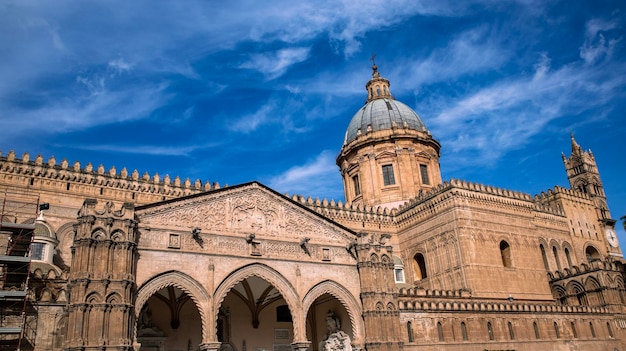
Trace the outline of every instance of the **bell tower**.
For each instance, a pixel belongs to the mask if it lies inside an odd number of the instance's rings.
[[[603,187],[597,165],[593,153],[589,150],[585,152],[576,141],[572,132],[571,137],[571,154],[569,158],[562,154],[563,160],[571,188],[590,195],[595,201],[599,219],[610,219],[610,215]]]
[[[336,162],[340,169],[343,179],[346,202],[358,205],[396,207],[427,190],[442,183],[439,162],[441,145],[432,136],[416,112],[402,102],[395,100],[390,90],[390,81],[381,76],[375,63],[372,67],[372,77],[365,85],[368,96],[365,105],[357,111],[348,125],[343,146]]]

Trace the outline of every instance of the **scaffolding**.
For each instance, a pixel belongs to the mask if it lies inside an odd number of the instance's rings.
[[[5,192],[0,194],[1,205],[0,212],[0,350],[12,350],[25,351],[34,349],[36,330],[37,312],[35,302],[29,291],[30,265],[31,261],[30,254],[34,230],[39,207],[39,196]]]

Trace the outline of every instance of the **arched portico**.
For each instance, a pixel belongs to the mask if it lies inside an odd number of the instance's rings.
[[[216,334],[217,330],[215,328],[219,309],[230,290],[244,280],[251,277],[255,277],[260,278],[274,287],[282,296],[289,308],[293,322],[293,339],[294,343],[306,341],[304,322],[304,318],[299,297],[294,288],[288,280],[278,272],[272,268],[263,264],[255,263],[241,268],[235,271],[222,281],[214,293],[212,322],[214,327],[212,333]]]
[[[308,312],[315,300],[325,294],[331,295],[337,299],[345,309],[349,317],[352,330],[351,329],[353,338],[352,343],[359,346],[364,345],[364,325],[361,317],[362,313],[362,307],[360,303],[349,291],[340,284],[333,281],[328,280],[318,284],[309,290],[309,291],[304,298],[302,305],[304,314]]]
[[[202,332],[202,341],[205,343],[213,338],[214,335],[209,331],[214,331],[213,319],[208,317],[211,305],[210,302],[210,296],[202,286],[195,280],[182,272],[174,271],[169,271],[158,275],[150,279],[139,288],[137,295],[135,314],[136,319],[138,320],[141,309],[151,296],[160,290],[164,288],[172,286],[178,288],[188,295],[195,305],[200,315]]]

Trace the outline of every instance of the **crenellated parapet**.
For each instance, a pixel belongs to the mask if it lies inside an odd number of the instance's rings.
[[[397,210],[384,207],[359,205],[344,203],[340,200],[336,202],[334,199],[329,200],[325,199],[321,200],[317,197],[314,201],[311,197],[305,198],[305,196],[284,194],[285,196],[309,208],[326,217],[337,221],[360,222],[368,222],[385,225],[394,225],[393,217]]]
[[[564,279],[573,278],[600,271],[607,272],[612,272],[620,274],[622,273],[621,263],[607,260],[595,260],[588,263],[583,263],[552,272],[547,273],[550,281],[552,282]]]
[[[109,198],[117,200],[132,200],[137,203],[154,202],[221,188],[219,183],[202,182],[198,179],[192,182],[189,178],[182,180],[178,175],[172,179],[169,175],[161,176],[157,173],[151,175],[146,172],[142,175],[136,170],[129,172],[125,167],[118,171],[116,167],[112,165],[107,171],[102,164],[95,168],[91,163],[87,163],[84,167],[77,161],[71,164],[64,158],[59,164],[55,157],[51,156],[46,163],[40,154],[33,161],[27,152],[23,154],[21,159],[17,158],[14,151],[10,151],[5,157],[0,153],[0,185],[4,183],[9,184],[13,187],[18,186],[53,191],[70,191],[75,194]]]

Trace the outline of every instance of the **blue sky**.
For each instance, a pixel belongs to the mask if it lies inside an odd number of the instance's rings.
[[[4,156],[10,150],[66,160],[138,171],[234,185],[255,179],[279,191],[342,200],[342,183],[335,161],[349,120],[366,100],[365,84],[371,75],[370,55],[375,52],[380,73],[390,80],[394,97],[415,109],[442,146],[441,168],[444,179],[457,178],[535,194],[558,185],[568,186],[560,152],[570,153],[570,131],[584,149],[593,149],[614,219],[626,215],[626,192],[624,152],[626,96],[626,3],[617,1],[425,1],[407,0],[339,1],[53,1],[0,1],[0,148]],[[622,245],[626,245],[626,237],[619,224]]]

